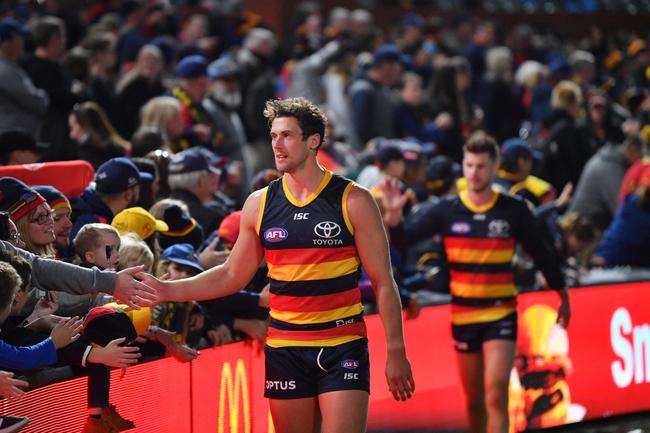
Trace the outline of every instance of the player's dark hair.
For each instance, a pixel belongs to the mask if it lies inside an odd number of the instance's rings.
[[[302,136],[303,140],[314,134],[319,134],[319,142],[316,149],[318,149],[322,143],[324,137],[327,120],[322,111],[313,102],[301,97],[296,98],[291,98],[283,100],[268,100],[263,113],[268,122],[270,127],[272,123],[276,118],[287,117],[292,117],[296,119],[302,131]]]
[[[483,131],[477,131],[469,138],[463,147],[464,153],[478,153],[476,154],[484,153],[488,154],[491,160],[495,162],[499,160],[499,146],[494,138]]]

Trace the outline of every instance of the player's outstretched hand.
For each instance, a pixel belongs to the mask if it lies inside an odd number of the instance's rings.
[[[137,266],[131,267],[118,272],[113,296],[118,302],[123,303],[134,309],[139,309],[143,307],[154,305],[158,301],[158,293],[155,287],[149,285],[145,282],[139,281],[141,275],[144,275],[144,268],[141,264]]]
[[[405,401],[411,398],[415,389],[415,385],[410,364],[403,349],[392,353],[390,350],[388,353],[386,367],[386,377],[389,388],[393,395],[395,400],[400,401]]]

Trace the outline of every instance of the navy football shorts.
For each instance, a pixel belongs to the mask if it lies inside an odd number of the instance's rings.
[[[464,325],[456,325],[452,324],[452,334],[454,341],[454,347],[459,352],[474,352],[479,351],[482,347],[483,342],[490,340],[503,339],[516,341],[517,335],[517,313],[515,312],[501,319],[495,321]]]
[[[367,340],[364,338],[336,346],[328,347],[284,347],[278,348],[265,346],[265,361],[266,371],[265,390],[264,397],[274,399],[292,399],[313,397],[326,392],[345,390],[360,390],[368,392],[370,388],[368,347]]]

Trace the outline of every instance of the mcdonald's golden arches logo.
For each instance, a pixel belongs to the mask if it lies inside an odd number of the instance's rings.
[[[236,361],[234,376],[232,370],[231,363],[227,361],[223,363],[221,375],[219,398],[218,427],[218,433],[222,433],[226,432],[225,428],[226,422],[226,402],[227,402],[229,426],[229,433],[240,433],[240,407],[243,420],[243,433],[251,433],[251,417],[249,391],[245,364],[241,358]]]

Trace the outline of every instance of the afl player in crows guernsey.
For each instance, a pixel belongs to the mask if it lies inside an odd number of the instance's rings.
[[[409,215],[403,225],[403,239],[420,239],[437,234],[442,235],[450,276],[452,334],[457,354],[457,362],[466,399],[468,417],[472,433],[505,433],[509,431],[508,408],[508,384],[514,360],[517,330],[517,291],[514,284],[513,263],[517,242],[532,256],[550,288],[557,290],[560,298],[558,321],[564,327],[568,326],[570,315],[569,299],[562,273],[550,247],[540,233],[525,201],[521,198],[493,188],[492,184],[498,168],[499,150],[495,139],[482,132],[477,132],[464,144],[463,173],[468,187],[457,195],[444,198],[433,206],[423,208]]]
[[[265,395],[269,400],[275,430],[279,433],[353,433],[365,431],[369,396],[369,359],[361,296],[357,285],[362,265],[376,291],[377,302],[387,341],[387,357],[385,372],[389,388],[396,400],[407,401],[414,391],[414,382],[404,343],[400,300],[390,267],[387,238],[377,205],[369,192],[348,179],[334,175],[317,164],[316,154],[324,136],[326,118],[314,104],[303,98],[267,101],[264,113],[269,122],[272,148],[277,169],[284,174],[268,186],[251,194],[243,206],[239,236],[228,259],[224,264],[191,278],[174,281],[159,281],[147,274],[143,281],[156,288],[162,301],[181,301],[212,299],[237,292],[250,281],[264,257],[268,265],[270,282],[270,327],[265,352],[266,378]]]

